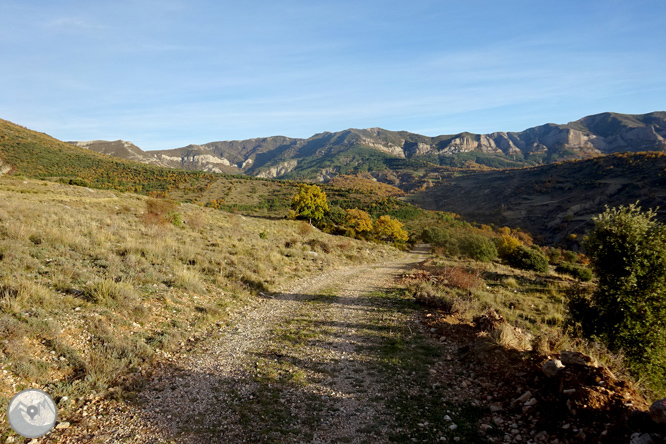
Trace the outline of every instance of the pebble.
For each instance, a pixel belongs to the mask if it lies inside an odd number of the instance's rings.
[[[531,398],[532,394],[530,391],[526,391],[528,392],[523,393],[520,397],[516,399],[516,402],[520,403],[524,403],[525,402],[529,399]]]

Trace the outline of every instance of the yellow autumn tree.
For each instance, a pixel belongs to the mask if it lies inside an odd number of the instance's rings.
[[[372,231],[373,227],[372,221],[370,215],[366,212],[357,208],[346,210],[346,217],[347,235],[351,237],[360,237]]]
[[[407,232],[403,228],[403,224],[387,215],[383,215],[374,224],[373,232],[378,239],[389,242],[402,242],[407,241],[409,237]]]
[[[519,239],[511,235],[507,234],[503,234],[497,241],[497,250],[500,257],[504,258],[509,256],[523,244]]]
[[[322,219],[325,214],[329,209],[326,194],[316,185],[300,184],[298,192],[293,198],[292,203],[292,208],[298,215],[311,221],[313,219],[318,220]]]

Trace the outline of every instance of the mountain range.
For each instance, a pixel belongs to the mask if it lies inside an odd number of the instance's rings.
[[[145,163],[174,168],[222,173],[243,174],[266,178],[298,179],[323,182],[338,174],[369,172],[379,180],[401,186],[413,182],[399,173],[418,171],[432,172],[442,168],[461,167],[468,169],[506,168],[546,164],[562,160],[579,159],[619,152],[666,151],[666,111],[639,115],[604,113],[593,115],[565,124],[547,124],[527,129],[521,132],[496,132],[488,134],[463,133],[431,137],[404,131],[391,131],[379,128],[359,129],[318,133],[307,139],[277,136],[235,141],[221,141],[157,151],[144,151],[132,143],[124,141],[111,141],[69,142],[91,150]],[[398,173],[387,177],[386,170]]]
[[[572,134],[572,127],[585,128],[586,139],[596,141],[598,151],[575,149],[573,144],[559,146],[581,157],[585,154],[592,157],[531,166],[504,159],[523,168],[491,168],[489,163],[500,158],[500,154],[486,154],[477,147],[472,151],[440,155],[441,165],[428,161],[426,155],[411,155],[386,152],[386,142],[380,147],[358,144],[359,139],[375,132],[382,141],[398,134],[414,138],[418,135],[377,130],[350,130],[306,139],[270,138],[239,142],[219,142],[218,149],[231,159],[255,159],[266,164],[265,158],[279,153],[297,166],[280,178],[323,176],[327,170],[332,177],[323,186],[332,204],[344,208],[378,208],[398,218],[417,231],[422,219],[433,215],[418,208],[454,212],[479,222],[525,228],[547,243],[566,244],[573,248],[591,225],[591,217],[609,207],[639,202],[643,208],[657,208],[658,219],[666,223],[666,155],[663,145],[663,112],[639,116],[613,114],[592,116],[575,123],[559,126],[545,125],[519,134],[561,131]],[[184,169],[178,159],[196,157],[194,148],[181,148],[183,157],[143,151],[127,141],[65,143],[46,135],[0,119],[0,173],[58,181],[70,184],[161,196],[255,216],[284,217],[298,182],[254,177],[262,174],[246,164],[244,175],[242,165],[217,161],[215,165],[237,174],[223,175]],[[601,156],[600,140],[614,149],[628,151]],[[221,158],[209,148],[208,155],[217,160]],[[401,191],[378,182],[401,186]],[[649,149],[653,152],[630,152]]]

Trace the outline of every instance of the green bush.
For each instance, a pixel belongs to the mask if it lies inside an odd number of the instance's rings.
[[[562,263],[556,267],[556,272],[567,274],[572,276],[577,279],[583,282],[587,282],[592,280],[593,276],[592,272],[589,268],[574,264],[564,262],[566,263]]]
[[[497,258],[498,254],[497,250],[493,241],[487,237],[475,234],[468,234],[460,239],[459,247],[461,254],[477,261],[489,262]]]
[[[449,230],[443,228],[437,227],[429,227],[424,229],[423,230],[421,236],[423,242],[431,244],[438,246],[444,246],[451,241],[451,235]]]
[[[562,260],[562,256],[563,256],[562,252],[559,248],[549,247],[546,251],[545,253],[547,257],[550,264],[558,264]]]
[[[647,380],[649,385],[662,395],[666,393],[666,383],[663,376],[666,372],[666,265],[666,226],[656,221],[656,211],[643,212],[635,205],[610,209],[593,219],[595,226],[584,245],[599,281],[596,291],[584,306],[578,297],[570,302],[571,317],[580,323],[584,335],[600,340],[608,346],[611,351],[624,353],[631,372],[637,377]]]
[[[460,253],[459,249],[457,236],[454,235],[451,230],[439,227],[428,227],[423,230],[421,236],[423,242],[431,244],[435,246],[442,247],[451,255],[457,255]]]
[[[548,258],[539,250],[535,248],[529,248],[521,245],[510,253],[506,258],[509,265],[515,268],[540,272],[547,272],[549,268]]]
[[[568,250],[564,250],[562,254],[562,260],[566,262],[575,263],[577,260],[578,256],[575,252]]]

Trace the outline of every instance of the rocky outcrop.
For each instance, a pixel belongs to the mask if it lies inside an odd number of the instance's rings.
[[[358,142],[359,145],[367,146],[373,148],[377,149],[379,151],[396,156],[397,157],[406,158],[405,153],[402,146],[404,142],[400,146],[389,143],[381,143],[371,139],[367,138],[361,138]]]
[[[137,146],[130,142],[122,140],[110,141],[94,140],[92,141],[79,141],[69,142],[70,144],[93,151],[138,162],[160,166],[171,167],[169,163],[150,153],[143,151]]]
[[[0,161],[0,176],[1,176],[8,173],[10,170],[11,172],[11,166],[4,164],[3,163],[1,159]]]
[[[276,166],[271,167],[258,173],[256,176],[262,178],[275,178],[281,176],[290,172],[294,170],[298,163],[296,160],[291,160],[280,163]]]

